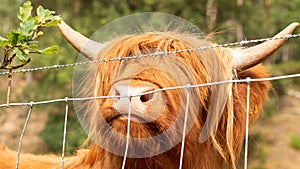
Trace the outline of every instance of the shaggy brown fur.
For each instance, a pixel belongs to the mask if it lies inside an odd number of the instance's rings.
[[[194,119],[193,125],[186,138],[183,164],[183,168],[192,169],[236,168],[245,134],[246,101],[247,83],[236,83],[231,85],[200,87],[192,90],[199,100],[191,100],[192,105],[189,110],[194,110],[193,105],[199,105],[198,112],[189,112],[190,121]],[[111,90],[111,85],[118,82],[131,79],[130,86],[137,86],[145,84],[151,85],[156,89],[180,85],[185,83],[200,84],[222,80],[269,77],[267,72],[261,65],[256,67],[237,73],[232,68],[229,49],[220,48],[178,53],[153,59],[147,61],[138,59],[100,63],[96,68],[95,80],[88,81],[94,88],[95,95],[102,96],[112,95]],[[140,35],[126,36],[109,43],[99,56],[100,59],[107,59],[121,56],[125,57],[132,55],[148,53],[155,51],[173,51],[211,45],[210,41],[203,39],[199,39],[195,36],[164,32],[166,33],[148,33]],[[167,107],[159,118],[150,123],[155,129],[145,124],[132,122],[130,130],[131,137],[140,138],[146,138],[161,133],[171,126],[179,115],[179,110],[184,106],[185,98],[181,96],[183,90],[170,90],[164,92],[167,102]],[[110,169],[121,168],[123,157],[111,153],[102,148],[97,144],[92,142],[91,146],[85,150],[81,150],[73,157],[67,158],[65,168],[98,169]],[[112,129],[102,130],[98,117],[101,112],[106,121],[113,118],[116,113],[112,106],[113,99],[99,99],[97,102],[99,110],[91,106],[85,114],[91,125],[90,133],[95,141],[109,140],[113,147],[121,142],[113,134],[101,135],[108,132]],[[140,158],[126,158],[126,168],[132,169],[136,168],[169,169],[178,168],[181,144],[177,144],[175,147],[161,154],[152,157]],[[259,115],[268,97],[269,82],[252,82],[251,87],[251,104],[250,125]],[[38,156],[22,154],[19,168],[60,168],[60,158],[52,156]],[[16,153],[1,147],[0,152],[0,168],[6,169],[15,168]],[[111,128],[122,134],[126,135],[127,122],[114,119],[111,123]],[[210,136],[205,142],[199,143],[200,134],[206,121],[210,119],[212,127],[208,132]],[[183,124],[179,124],[173,132],[177,133],[176,129],[182,130]],[[173,62],[172,57],[176,57],[177,64]],[[167,72],[170,67],[176,72]],[[156,64],[156,68],[150,67]],[[143,147],[148,145],[138,145]],[[217,117],[221,114],[220,119]],[[185,77],[181,75],[189,75]]]

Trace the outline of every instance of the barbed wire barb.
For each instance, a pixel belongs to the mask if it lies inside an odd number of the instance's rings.
[[[212,49],[221,47],[225,47],[242,46],[253,43],[261,43],[267,41],[283,39],[288,39],[300,37],[300,34],[289,34],[291,35],[286,35],[277,37],[248,40],[243,40],[239,42],[228,43],[222,44],[217,44],[209,46],[202,46],[202,47],[186,49],[173,51],[164,51],[147,54],[132,56],[123,57],[121,56],[116,56],[115,58],[107,59],[96,60],[80,62],[67,64],[59,65],[53,65],[41,67],[16,70],[12,71],[13,74],[18,73],[24,73],[38,71],[52,69],[59,69],[63,68],[72,67],[83,65],[99,63],[105,62],[118,61],[123,60],[136,59],[145,57],[149,57],[166,56],[171,54],[196,51]],[[6,71],[8,72],[0,72],[0,75],[7,75],[11,72]]]

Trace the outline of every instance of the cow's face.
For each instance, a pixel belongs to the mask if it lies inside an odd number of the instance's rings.
[[[114,61],[100,63],[94,67],[88,88],[92,90],[93,96],[117,96],[113,98],[97,99],[92,103],[88,103],[83,115],[79,115],[87,125],[86,130],[96,143],[113,153],[120,155],[124,155],[125,143],[129,141],[130,152],[128,157],[142,157],[156,155],[172,148],[181,141],[183,135],[185,112],[188,112],[187,124],[187,132],[196,133],[194,137],[189,137],[196,142],[200,137],[206,139],[218,129],[218,123],[231,94],[231,89],[226,85],[168,90],[156,91],[169,87],[191,85],[232,79],[232,72],[241,72],[263,61],[281,46],[286,39],[282,39],[265,42],[257,46],[245,49],[213,48],[202,50],[193,50],[182,52],[172,52],[212,45],[211,43],[196,36],[179,34],[172,32],[144,33],[144,34],[121,37],[105,45],[92,41],[79,34],[63,23],[58,27],[71,44],[84,55],[93,60],[101,59]],[[131,57],[146,54],[171,51],[170,53],[157,57],[145,57],[139,58]],[[298,23],[293,23],[276,36],[289,34],[297,27]],[[193,130],[202,131],[204,126],[205,132],[204,136]],[[111,59],[121,57],[125,58],[130,57],[135,59]],[[128,140],[126,136],[127,132],[132,137]]]
[[[205,66],[221,61],[214,50],[209,51],[202,51],[175,53],[167,54],[156,57],[148,57],[133,59],[125,59],[98,65],[95,77],[95,96],[117,96],[114,98],[97,100],[97,106],[98,110],[93,112],[91,126],[96,138],[100,140],[104,139],[117,142],[112,146],[123,145],[128,131],[128,119],[130,113],[130,136],[134,139],[131,143],[144,147],[146,146],[146,150],[155,147],[165,151],[179,143],[182,138],[183,133],[185,112],[188,107],[188,116],[186,124],[187,130],[187,134],[195,125],[199,131],[203,123],[202,112],[208,109],[206,105],[209,98],[209,87],[183,89],[162,90],[162,89],[180,86],[203,84],[214,78],[208,77],[208,71]],[[169,50],[187,49],[192,47],[177,38],[181,36],[172,36],[160,33],[126,37],[110,44],[99,58],[108,59],[116,56],[129,57]],[[202,55],[209,55],[206,59],[202,60]],[[200,40],[190,36],[190,40]],[[209,43],[202,39],[200,43]],[[224,78],[222,71],[214,73],[221,73]],[[209,72],[213,72],[210,67]],[[189,101],[187,107],[187,98]]]

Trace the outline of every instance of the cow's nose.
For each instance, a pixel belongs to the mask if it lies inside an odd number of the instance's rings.
[[[130,87],[123,85],[117,85],[113,87],[113,92],[112,92],[114,96],[119,96],[119,99],[126,98],[127,96],[127,100],[130,96],[136,103],[138,101],[141,102],[136,104],[145,104],[150,101],[150,100],[154,98],[155,93],[148,93],[150,92],[154,90],[154,88],[145,86],[141,87]],[[147,93],[147,94],[140,95],[143,93]],[[139,100],[136,99],[138,98]]]
[[[114,109],[125,118],[128,116],[129,112],[129,106],[131,106],[130,113],[133,121],[145,122],[149,122],[154,120],[160,115],[164,108],[165,104],[162,93],[155,92],[155,93],[150,92],[156,89],[155,88],[151,86],[143,86],[131,87],[127,85],[121,84],[119,85],[114,85],[112,93],[112,95],[116,96],[120,96],[118,98],[114,99]]]

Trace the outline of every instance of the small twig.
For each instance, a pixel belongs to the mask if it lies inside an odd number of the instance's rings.
[[[9,59],[8,57],[8,62],[11,63],[13,62],[13,60],[16,56],[16,54],[13,54]]]
[[[7,97],[7,109],[9,107],[10,101],[10,94],[11,88],[12,74],[12,69],[9,70],[8,80],[8,84]]]
[[[3,60],[0,66],[0,69],[6,69],[7,65],[9,64],[8,57],[9,50],[7,46],[4,48],[4,55]]]
[[[16,69],[20,68],[24,66],[30,62],[31,62],[31,59],[29,57],[27,61],[23,63],[12,67],[12,69]]]

